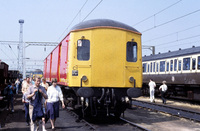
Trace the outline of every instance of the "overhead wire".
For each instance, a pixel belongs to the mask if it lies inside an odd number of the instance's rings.
[[[17,56],[12,49],[12,48],[8,43],[8,45],[12,52],[15,56],[17,59],[18,57]]]
[[[78,12],[75,16],[67,27],[58,39],[57,41],[61,38],[71,25],[74,21],[78,15],[84,7],[88,1],[89,0],[86,0],[84,4],[82,6]]]
[[[200,37],[200,35],[194,35],[196,36],[192,36],[180,39],[168,42],[156,45],[154,46],[159,46],[167,44],[174,43],[176,42],[185,40],[193,38]]]
[[[179,31],[175,32],[165,35],[151,39],[143,42],[144,43],[151,41],[152,41],[163,38],[173,35],[179,33],[186,31],[191,29],[196,28],[200,26],[200,23],[199,25],[193,26]]]
[[[200,42],[200,40],[196,41],[194,41],[185,43],[181,43],[179,44],[173,45],[173,47],[176,46],[184,45],[194,43]],[[160,48],[162,47],[157,47]]]
[[[102,0],[89,12],[88,15],[81,21],[83,22],[95,9],[100,5],[103,0]]]
[[[200,9],[199,9],[197,10],[196,10],[187,14],[184,15],[176,18],[163,23],[156,26],[150,28],[146,30],[142,31],[142,33],[149,31],[156,28],[167,24],[177,20],[185,17],[191,15],[200,11]]]
[[[180,0],[176,2],[169,6],[165,8],[150,16],[144,19],[133,25],[134,26],[135,26],[153,17],[154,17],[159,14],[173,6],[177,4],[183,0]]]

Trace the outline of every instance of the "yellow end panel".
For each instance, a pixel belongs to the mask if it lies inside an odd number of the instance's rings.
[[[142,69],[141,46],[141,35],[136,34],[132,32],[130,32],[123,30],[107,28],[96,28],[96,29],[77,31],[71,32],[70,36],[69,53],[68,67],[67,80],[69,86],[78,87],[81,85],[81,79],[83,75],[87,76],[88,80],[87,82],[83,82],[83,87],[121,87],[119,88],[128,87],[134,87],[134,84],[129,82],[129,78],[132,76],[136,79],[136,83],[135,87],[142,87]],[[77,41],[82,38],[83,35],[85,40],[90,40],[90,59],[87,61],[81,61],[77,60]],[[138,57],[137,62],[126,62],[126,54],[127,42],[133,40],[134,38],[134,42],[137,42],[138,53]],[[78,76],[72,76],[72,71],[78,71]]]
[[[141,46],[141,35],[135,34],[128,32],[127,33],[127,38],[125,39],[129,40],[134,38],[134,40],[133,41],[137,43],[137,51],[138,49],[137,56],[137,62],[127,62],[125,59],[125,76],[126,82],[125,86],[128,87],[134,87],[134,83],[130,83],[129,80],[130,77],[133,77],[135,79],[135,83],[136,83],[135,87],[142,87],[142,61]]]
[[[69,61],[67,78],[69,85],[69,86],[74,87],[80,87],[81,83],[81,79],[83,75],[87,76],[88,80],[87,82],[82,82],[82,86],[85,87],[91,87],[91,47],[92,43],[91,36],[91,31],[89,30],[85,30],[87,31],[71,32],[70,37],[70,41],[71,39],[69,46]],[[77,41],[83,38],[87,40],[90,40],[90,59],[87,61],[81,61],[77,60]],[[72,71],[76,71],[78,72],[78,76],[72,76]]]
[[[126,32],[124,31],[113,29],[97,29],[93,31],[92,38],[94,44],[92,49],[92,85],[96,87],[124,87],[124,69],[125,49],[126,49],[124,45],[126,42]]]

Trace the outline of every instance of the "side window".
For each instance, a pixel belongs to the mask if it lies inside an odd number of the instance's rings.
[[[184,58],[183,61],[183,70],[190,70],[190,58]]]
[[[174,62],[174,71],[177,71],[177,59],[175,59]]]
[[[90,41],[89,40],[81,39],[77,41],[77,59],[81,61],[86,61],[90,59]]]
[[[153,64],[153,72],[155,72],[155,66],[156,66],[154,61]]]
[[[179,63],[178,70],[181,71],[181,60],[179,60]]]
[[[193,58],[192,61],[192,69],[195,70],[196,68],[196,58]]]
[[[127,51],[126,49],[127,53],[126,52],[127,56],[126,54],[126,60],[129,62],[136,62],[137,60],[137,43],[135,42],[127,42]]]
[[[199,70],[200,68],[200,56],[198,56],[198,66],[197,64]]]
[[[148,71],[146,72],[149,72],[149,63],[148,66],[148,70],[147,68]]]
[[[152,72],[152,67],[153,69],[152,64],[152,63],[151,61],[150,72]]]
[[[170,71],[173,71],[173,60],[171,60],[170,63]]]
[[[167,62],[167,67],[166,71],[169,71],[169,62]]]
[[[144,63],[143,66],[143,72],[146,72],[146,65],[148,64]]]
[[[160,61],[160,72],[165,72],[165,61]]]
[[[158,72],[159,64],[157,61],[156,72]]]

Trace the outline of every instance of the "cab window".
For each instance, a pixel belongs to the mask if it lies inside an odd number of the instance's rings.
[[[81,61],[86,61],[90,59],[90,41],[89,40],[81,39],[77,41],[77,59]]]
[[[127,42],[127,51],[126,60],[129,62],[136,62],[137,60],[137,43],[135,42]]]

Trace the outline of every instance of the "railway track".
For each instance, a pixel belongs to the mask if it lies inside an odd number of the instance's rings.
[[[97,124],[92,124],[89,122],[88,122],[85,120],[83,119],[79,121],[82,122],[83,122],[88,129],[91,130],[95,131],[96,130],[111,130],[115,129],[116,131],[121,130],[120,127],[124,129],[125,127],[127,131],[128,130],[141,131],[151,131],[130,121],[125,119],[126,118],[120,117],[118,123],[117,121],[114,125],[113,123],[108,126],[108,125],[104,123],[105,124],[99,123],[100,124],[95,123]],[[74,112],[69,110],[67,110],[69,113],[77,119],[78,119],[78,115]],[[111,115],[113,118],[111,118],[111,122],[112,120],[114,117],[114,115]],[[122,123],[120,122],[121,120],[122,122]],[[116,127],[118,128],[115,128]]]
[[[93,130],[93,131],[97,129],[94,127],[94,126],[83,119],[79,121],[82,122],[86,125],[84,126],[87,126],[89,130]],[[74,112],[70,110],[67,109],[67,113],[68,112],[74,117],[76,118],[74,119],[78,119],[79,116]]]
[[[141,126],[139,126],[139,125],[134,123],[130,121],[125,119],[126,118],[120,117],[120,121],[121,120],[127,123],[128,123],[136,128],[135,129],[135,130],[140,129],[138,130],[147,131],[151,131]]]
[[[140,107],[146,108],[157,111],[166,113],[171,114],[171,115],[180,117],[196,121],[200,122],[200,113],[198,112],[188,110],[174,107],[166,105],[163,105],[147,102],[135,100],[132,100],[132,105],[134,105]]]

